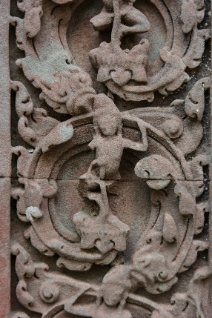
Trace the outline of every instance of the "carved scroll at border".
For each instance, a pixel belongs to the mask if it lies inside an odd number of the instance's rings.
[[[57,255],[56,266],[73,271],[89,271],[92,265],[111,265],[101,284],[95,285],[79,281],[58,273],[49,272],[46,264],[34,263],[27,251],[17,243],[11,249],[16,258],[16,271],[19,281],[16,292],[18,301],[29,310],[42,314],[42,318],[49,318],[61,313],[93,318],[109,316],[116,318],[132,318],[131,305],[150,310],[151,318],[191,317],[191,312],[198,317],[205,318],[204,306],[198,290],[205,287],[211,274],[207,267],[199,270],[194,276],[187,293],[183,295],[173,295],[173,305],[161,305],[135,294],[138,288],[143,288],[150,294],[161,294],[169,290],[177,283],[179,274],[189,269],[196,260],[198,252],[207,250],[208,242],[195,237],[202,233],[209,203],[201,198],[204,191],[204,166],[208,165],[208,157],[204,154],[194,155],[203,138],[202,120],[205,106],[205,91],[209,89],[209,78],[203,78],[196,82],[184,100],[175,100],[166,108],[154,107],[142,108],[121,112],[116,106],[111,94],[98,93],[93,89],[90,76],[74,63],[66,38],[68,24],[76,8],[84,1],[52,0],[18,1],[18,7],[24,14],[23,19],[14,17],[10,20],[16,27],[17,46],[25,52],[25,57],[17,61],[26,76],[41,92],[40,97],[57,112],[66,113],[75,116],[62,122],[48,115],[46,111],[34,104],[25,86],[20,82],[11,81],[11,89],[15,92],[19,134],[30,147],[13,147],[13,154],[17,156],[17,167],[18,185],[12,191],[12,196],[17,202],[17,217],[29,225],[23,236],[42,254],[49,257]],[[97,81],[104,83],[109,90],[126,100],[153,100],[154,92],[158,91],[164,95],[179,88],[188,78],[186,68],[195,68],[200,64],[205,40],[209,37],[208,30],[199,30],[198,26],[205,16],[204,1],[190,1],[192,14],[188,14],[187,1],[163,1],[150,1],[158,9],[164,20],[171,19],[172,23],[168,41],[172,44],[161,49],[160,55],[163,65],[161,71],[149,78],[147,69],[150,46],[146,38],[129,50],[122,49],[122,39],[129,34],[148,32],[151,26],[147,17],[134,6],[134,1],[103,1],[103,10],[90,21],[98,31],[112,27],[111,43],[104,43],[90,53],[91,59],[98,72]],[[122,177],[120,170],[124,150],[134,153],[133,169],[135,176],[145,182],[145,189],[150,195],[150,215],[146,230],[142,233],[129,262],[120,264],[122,253],[126,251],[130,227],[113,214],[109,199],[114,187]],[[61,167],[60,162],[65,162],[82,150],[93,151],[94,158],[78,181],[78,188],[81,199],[85,201],[85,209],[75,212],[69,229],[58,220],[54,204],[59,189],[58,178]]]
[[[201,318],[207,318],[204,303],[204,298],[207,298],[209,279],[211,276],[211,270],[207,267],[198,268],[191,281],[187,292],[183,294],[173,294],[170,305],[159,304],[144,297],[129,292],[129,285],[127,272],[123,269],[120,270],[117,277],[121,274],[125,274],[125,278],[120,280],[118,284],[113,282],[113,274],[104,279],[102,285],[96,285],[78,281],[72,278],[54,272],[50,272],[47,265],[43,263],[34,263],[29,255],[22,246],[17,244],[12,247],[12,252],[16,257],[16,270],[19,280],[17,287],[17,296],[22,305],[28,309],[41,314],[43,318],[54,318],[55,314],[66,313],[82,317],[104,317],[109,314],[113,318],[120,317],[131,318],[130,307],[131,303],[139,308],[148,309],[152,318],[176,318],[180,317],[188,318],[192,315]],[[29,317],[23,313],[13,313],[12,318],[22,317]],[[116,308],[116,302],[121,300],[120,305]],[[83,301],[87,296],[87,302]]]
[[[103,82],[111,92],[126,100],[131,100],[138,101],[145,100],[152,101],[154,98],[154,92],[159,91],[162,95],[166,95],[170,92],[177,90],[183,83],[188,81],[189,77],[186,72],[186,68],[194,69],[201,63],[201,59],[204,51],[204,43],[209,37],[209,29],[199,29],[198,25],[203,21],[205,13],[205,8],[204,1],[150,1],[160,13],[166,24],[167,39],[165,45],[160,51],[160,57],[163,62],[163,66],[159,72],[150,76],[147,75],[148,57],[151,43],[144,37],[151,27],[147,17],[139,10],[133,6],[132,1],[123,1],[116,0],[112,1],[103,1],[104,6],[101,12],[91,20],[95,29],[99,31],[104,31],[112,26],[111,43],[102,42],[99,48],[90,51],[91,61],[98,71],[97,76],[98,81]],[[129,49],[122,49],[122,40],[128,35],[138,34],[136,33],[144,33],[140,43]],[[182,18],[176,17],[176,11],[180,14]],[[186,41],[189,34],[191,41]],[[165,22],[169,19],[169,24]],[[168,31],[172,29],[173,32]]]
[[[121,48],[122,38],[133,34],[145,34],[151,27],[147,17],[142,12],[135,8],[130,0],[126,1],[115,0],[104,2],[104,6],[101,12],[90,20],[97,31],[108,29],[113,25],[110,43],[102,42],[99,48],[93,49],[90,53],[91,60],[97,71],[97,81],[104,83],[111,92],[126,100],[133,100],[137,101],[144,100],[152,101],[154,97],[154,92],[158,91],[164,95],[176,90],[185,82],[190,80],[185,68],[195,69],[200,63],[204,50],[204,43],[209,37],[209,30],[197,28],[204,18],[205,10],[204,1],[167,1],[151,1],[160,13],[165,24],[168,38],[165,45],[160,51],[160,56],[163,66],[159,72],[150,76],[146,72],[146,67],[148,63],[149,41],[143,37],[141,41],[130,50]],[[94,93],[90,76],[75,64],[67,43],[66,34],[69,21],[77,8],[83,1],[34,1],[25,0],[18,4],[19,9],[24,12],[24,19],[12,17],[11,22],[16,26],[17,46],[25,52],[25,57],[16,62],[23,70],[26,77],[32,82],[34,86],[42,90],[41,96],[56,112],[68,113],[72,115],[90,111],[90,104]]]
[[[119,168],[124,148],[144,153],[151,150],[149,143],[152,138],[160,145],[165,147],[168,157],[162,156],[160,153],[146,156],[136,162],[134,173],[145,181],[151,193],[151,215],[147,229],[141,238],[129,265],[118,265],[107,274],[103,280],[107,286],[112,281],[114,286],[119,285],[119,281],[124,281],[119,297],[115,304],[112,300],[112,307],[123,302],[121,297],[142,286],[150,293],[155,294],[162,293],[170,289],[177,281],[177,275],[187,270],[195,262],[198,252],[208,248],[207,242],[195,239],[195,235],[201,234],[204,223],[204,214],[208,211],[207,202],[197,203],[197,198],[201,196],[204,190],[204,179],[202,166],[207,164],[207,158],[201,154],[189,161],[185,161],[185,155],[175,143],[184,138],[183,127],[186,120],[193,118],[197,123],[202,117],[204,106],[204,91],[209,87],[207,77],[194,85],[202,88],[197,94],[194,86],[185,100],[185,112],[187,116],[184,121],[173,113],[160,115],[159,120],[152,115],[151,110],[145,109],[144,114],[133,111],[129,112],[119,112],[112,100],[103,94],[98,94],[94,99],[92,114],[73,118],[63,123],[54,122],[54,128],[41,134],[43,128],[37,120],[37,127],[31,120],[34,109],[30,99],[26,97],[26,91],[20,83],[12,83],[12,88],[17,91],[17,111],[19,115],[19,124],[25,116],[25,131],[36,131],[37,137],[32,145],[36,148],[29,152],[24,148],[18,147],[13,150],[18,156],[18,167],[19,181],[25,188],[15,188],[12,193],[13,197],[17,200],[17,213],[21,221],[31,223],[31,227],[25,232],[25,237],[30,239],[32,245],[42,253],[47,256],[59,255],[56,265],[72,270],[84,271],[89,270],[92,264],[110,264],[115,260],[119,253],[126,249],[126,241],[130,228],[113,215],[109,205],[108,196],[113,183],[120,178]],[[86,143],[78,138],[78,130],[87,125],[91,125],[93,120],[94,135],[87,133],[87,142],[90,148],[96,151],[96,157],[91,163],[86,173],[80,177],[79,188],[81,194],[86,200],[97,203],[97,208],[76,213],[73,218],[73,224],[76,230],[69,231],[62,228],[57,229],[52,221],[51,210],[48,201],[57,194],[57,174],[54,175],[55,180],[51,180],[53,170],[60,171],[55,166],[58,156],[80,143]],[[138,142],[123,137],[122,132],[127,127],[131,127],[140,134],[141,138]],[[64,140],[60,137],[61,129],[56,129],[58,125],[66,127],[72,127],[74,134]],[[183,101],[175,101],[173,105],[183,104]],[[20,124],[19,133],[25,135]],[[195,148],[199,145],[200,141],[197,137]],[[152,125],[156,119],[158,127]],[[45,177],[40,180],[40,173]],[[53,121],[45,116],[45,120]],[[194,116],[195,111],[199,116]]]

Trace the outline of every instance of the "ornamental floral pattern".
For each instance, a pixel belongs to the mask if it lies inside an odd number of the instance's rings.
[[[24,229],[22,239],[13,241],[11,249],[15,259],[15,269],[18,280],[15,296],[27,312],[12,312],[12,317],[26,317],[59,318],[67,317],[118,318],[150,317],[155,318],[207,318],[204,295],[209,292],[210,267],[204,264],[195,271],[183,292],[178,292],[177,287],[183,274],[190,271],[198,259],[199,252],[207,251],[210,242],[203,236],[205,222],[209,207],[205,179],[209,158],[201,145],[204,138],[203,122],[211,78],[206,75],[191,81],[191,71],[201,65],[206,43],[209,38],[209,29],[202,27],[206,12],[205,1],[187,0],[151,0],[147,1],[119,0],[88,1],[62,0],[23,0],[16,3],[21,15],[12,15],[10,21],[15,30],[17,47],[22,53],[15,63],[22,70],[24,81],[11,78],[11,91],[14,97],[14,111],[17,116],[17,130],[22,143],[13,147],[12,152],[16,162],[16,179],[11,194],[16,203],[16,214]],[[83,10],[93,13],[89,23],[88,42],[93,33],[99,43],[85,51],[92,73],[78,63],[82,54],[69,44],[70,25]],[[166,107],[155,103],[162,98],[167,101]],[[168,294],[167,303],[156,300]]]

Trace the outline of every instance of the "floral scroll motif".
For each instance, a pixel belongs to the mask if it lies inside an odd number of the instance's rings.
[[[160,61],[162,68],[155,74],[149,75],[151,42],[147,35],[151,28],[150,16],[138,8],[134,0],[103,0],[101,11],[92,17],[91,22],[96,32],[111,31],[110,42],[103,42],[89,53],[92,64],[97,71],[97,81],[105,84],[102,90],[94,89],[90,75],[75,62],[67,42],[67,31],[69,23],[82,1],[68,0],[24,0],[17,3],[19,8],[24,13],[23,18],[11,17],[11,22],[16,28],[17,47],[25,52],[25,56],[17,61],[25,76],[37,88],[44,105],[53,109],[48,112],[33,101],[25,85],[19,81],[11,81],[11,89],[15,96],[15,109],[18,119],[18,132],[26,145],[13,147],[13,154],[17,160],[17,183],[12,190],[12,196],[16,201],[16,210],[19,220],[25,223],[24,237],[47,261],[42,263],[34,261],[27,249],[17,242],[12,245],[12,254],[16,256],[16,272],[19,280],[16,291],[19,302],[29,311],[40,314],[44,318],[69,317],[116,318],[134,318],[134,309],[141,317],[144,313],[152,318],[197,317],[205,318],[204,301],[199,295],[201,290],[206,291],[211,272],[208,267],[202,267],[194,275],[185,294],[172,293],[171,288],[177,284],[180,274],[188,270],[195,262],[199,253],[208,249],[208,241],[201,238],[208,209],[207,196],[202,197],[205,187],[205,174],[204,167],[208,165],[208,158],[199,147],[203,139],[202,121],[205,109],[205,94],[209,87],[209,77],[197,80],[183,99],[174,99],[168,107],[141,107],[124,110],[116,105],[115,94],[127,101],[153,101],[155,91],[165,95],[176,90],[189,79],[186,68],[196,68],[200,63],[204,48],[204,42],[209,36],[208,30],[198,28],[205,14],[204,1],[168,1],[150,1],[158,10],[167,26],[166,19],[172,19],[171,31],[167,32],[166,46],[160,49]],[[122,183],[130,181],[123,175],[126,153],[134,180],[140,183],[148,195],[149,213],[144,230],[139,232],[139,238],[127,257],[128,245],[133,228],[126,221],[120,208],[119,214],[114,208],[113,198],[118,196],[116,189]],[[60,173],[65,164],[83,152],[89,152],[91,160],[85,163],[78,179],[71,180],[76,186],[78,199],[82,204],[82,209],[75,209],[66,225],[59,219],[56,205],[61,185]],[[106,271],[96,284],[89,278],[91,267],[99,266]],[[169,291],[173,294],[169,305],[151,300],[151,295],[159,295]],[[127,35],[140,35],[140,41],[129,49],[122,48]],[[87,282],[73,278],[73,272],[87,272]],[[70,116],[62,121],[55,118],[55,111]],[[21,317],[26,318],[26,313],[12,313],[13,318]],[[49,258],[54,266],[53,270],[47,265]],[[146,297],[139,295],[138,290],[144,291]],[[69,200],[72,207],[72,195]]]
[[[94,28],[100,32],[112,26],[111,43],[102,42],[99,48],[93,49],[90,53],[91,61],[98,72],[97,80],[105,84],[111,92],[126,100],[133,100],[138,101],[145,100],[152,101],[154,97],[154,92],[158,91],[164,95],[176,90],[185,82],[190,80],[185,68],[195,68],[200,64],[204,49],[204,43],[209,37],[209,30],[197,28],[204,18],[205,7],[203,1],[182,1],[181,7],[178,8],[180,17],[176,18],[175,7],[180,5],[174,1],[162,5],[159,0],[154,3],[161,13],[163,20],[167,19],[167,5],[169,9],[169,18],[172,23],[171,28],[178,32],[167,32],[168,36],[167,43],[160,51],[160,56],[163,66],[159,72],[150,76],[147,73],[148,58],[150,47],[149,41],[145,36],[151,27],[149,20],[141,11],[134,7],[134,1],[127,0],[104,1],[104,6],[101,12],[90,20]],[[75,63],[67,44],[66,35],[69,20],[78,5],[77,1],[29,1],[25,0],[17,4],[20,10],[25,13],[24,19],[12,18],[10,22],[16,26],[17,46],[25,52],[25,58],[18,60],[17,64],[22,68],[27,78],[32,82],[35,87],[40,88],[42,92],[40,96],[57,112],[68,113],[72,115],[90,111],[90,106],[93,94],[92,82],[88,74]],[[121,49],[122,39],[129,34],[144,34],[140,42],[130,49]],[[192,38],[185,47],[187,33]],[[41,43],[45,43],[45,51],[41,47]],[[51,36],[47,31],[51,25]],[[29,24],[30,17],[34,20]],[[193,9],[190,15],[190,8]]]
[[[69,120],[64,124],[73,127],[75,133],[72,138],[63,144],[52,144],[52,148],[48,148],[47,152],[42,152],[38,143],[33,152],[29,153],[23,148],[15,148],[14,152],[18,155],[18,173],[20,177],[19,182],[24,185],[24,189],[14,188],[13,197],[17,199],[17,212],[20,220],[32,224],[25,233],[25,237],[30,240],[33,246],[46,256],[58,255],[57,266],[77,271],[88,271],[93,264],[110,264],[117,258],[119,253],[126,250],[126,243],[130,228],[120,220],[112,213],[108,199],[113,183],[121,177],[118,170],[122,157],[123,148],[126,147],[138,152],[144,153],[148,151],[150,139],[154,136],[159,144],[163,144],[171,155],[177,157],[182,167],[159,154],[145,156],[135,164],[135,175],[145,180],[151,192],[151,216],[146,232],[142,235],[129,265],[117,265],[104,277],[103,284],[111,277],[113,289],[127,275],[127,282],[120,289],[119,302],[123,302],[123,297],[139,287],[143,287],[150,293],[155,294],[162,293],[168,290],[178,281],[177,274],[186,271],[195,262],[198,252],[208,248],[208,244],[203,241],[194,239],[194,235],[201,233],[204,222],[204,214],[207,210],[207,202],[196,203],[204,190],[202,166],[207,164],[207,158],[202,155],[190,161],[186,161],[183,153],[175,145],[175,137],[167,135],[166,131],[167,121],[180,122],[178,126],[180,130],[179,137],[184,138],[180,118],[173,114],[164,114],[158,128],[154,127],[147,119],[148,113],[135,116],[134,111],[128,112],[119,112],[114,103],[106,95],[98,94],[94,100],[92,115],[87,115],[81,119],[94,124],[94,135],[86,141],[91,149],[96,149],[96,157],[89,167],[87,172],[80,177],[79,186],[80,194],[89,204],[85,211],[79,211],[73,216],[74,231],[70,231],[60,228],[58,234],[55,228],[47,202],[57,194],[57,180],[48,181],[55,164],[54,156],[57,156],[57,150],[51,153],[52,163],[48,163],[50,170],[46,172],[46,179],[39,180],[40,173],[43,169],[39,162],[45,164],[45,160],[49,160],[48,152],[55,147],[60,147],[63,152],[79,141],[77,137],[77,131],[80,127],[77,117]],[[122,133],[125,125],[134,127],[140,134],[140,141],[136,142],[123,138]],[[114,312],[115,318],[118,313],[103,306],[93,315]],[[56,139],[57,134],[52,129],[52,140]],[[126,317],[131,317],[129,312],[124,310]],[[166,209],[171,203],[173,211]],[[178,207],[172,204],[174,197]],[[42,231],[48,227],[48,234]],[[76,313],[73,309],[67,310],[71,313]],[[21,105],[17,103],[17,110]],[[30,176],[34,181],[28,180]],[[193,96],[191,91],[188,96]],[[96,252],[92,251],[95,246]],[[13,88],[17,87],[12,83]],[[84,310],[79,309],[79,313]]]
[[[115,1],[104,1],[104,6],[101,13],[92,19],[91,22],[97,30],[101,32],[112,25],[111,43],[102,42],[99,48],[93,49],[90,53],[92,63],[97,70],[97,79],[105,84],[111,92],[126,100],[133,100],[138,101],[147,100],[151,102],[154,98],[154,92],[159,91],[162,95],[166,95],[170,92],[177,90],[183,83],[188,81],[189,77],[186,72],[186,68],[195,68],[200,64],[204,49],[204,43],[209,37],[209,30],[205,29],[198,30],[198,25],[203,21],[205,10],[205,6],[204,1],[182,1],[181,12],[181,19],[175,19],[174,9],[173,4],[165,3],[161,13],[164,17],[167,9],[166,4],[169,8],[169,13],[174,28],[179,28],[179,24],[183,23],[181,34],[177,33],[172,36],[172,47],[168,46],[164,46],[160,51],[160,57],[164,64],[161,70],[157,73],[149,77],[146,70],[148,63],[148,58],[150,47],[149,41],[145,38],[145,32],[148,32],[151,27],[147,17],[133,6],[135,1],[126,0],[126,1],[113,0]],[[144,33],[140,43],[129,49],[122,49],[121,42],[124,36],[138,33]],[[187,44],[186,53],[183,52],[184,42],[180,46],[178,41],[180,37],[185,38],[187,34],[191,34],[191,41]],[[155,6],[159,5],[156,1]]]
[[[132,317],[129,308],[132,303],[139,308],[148,308],[152,318],[166,318],[189,317],[195,307],[198,317],[206,318],[203,307],[203,299],[199,299],[198,292],[207,292],[207,287],[203,281],[211,277],[211,270],[207,267],[201,267],[195,274],[185,294],[174,294],[171,300],[171,304],[165,307],[144,297],[129,292],[131,286],[128,273],[125,268],[120,269],[116,274],[112,272],[104,280],[101,286],[78,281],[72,278],[50,271],[46,264],[33,262],[30,256],[21,245],[17,244],[12,247],[12,252],[16,257],[16,270],[19,280],[17,287],[17,295],[20,302],[27,308],[37,313],[41,313],[43,318],[54,317],[54,313],[67,313],[82,317],[102,318],[109,314],[113,318],[117,318],[121,317],[128,318]],[[23,313],[13,313],[12,318],[22,317],[25,318],[29,316]],[[83,303],[79,300],[85,296],[89,299],[96,299],[96,301]],[[122,300],[118,308],[114,306]]]

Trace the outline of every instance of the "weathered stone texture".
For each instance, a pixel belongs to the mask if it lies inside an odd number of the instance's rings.
[[[0,193],[2,201],[0,219],[0,318],[83,318],[210,318],[212,307],[211,279],[212,275],[210,201],[211,182],[210,109],[210,0],[14,0],[0,3],[0,95],[1,99],[0,136]]]

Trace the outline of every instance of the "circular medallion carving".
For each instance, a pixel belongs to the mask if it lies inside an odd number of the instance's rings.
[[[17,214],[20,220],[30,225],[23,234],[42,255],[52,257],[60,271],[51,272],[46,264],[33,262],[26,250],[17,243],[11,250],[16,257],[16,271],[18,275],[17,296],[22,305],[46,318],[88,317],[134,318],[149,313],[154,317],[172,318],[185,304],[178,295],[174,295],[176,301],[165,309],[147,297],[140,296],[134,292],[139,288],[143,288],[147,294],[161,294],[167,292],[177,283],[179,274],[185,271],[195,262],[198,252],[208,248],[207,242],[196,239],[196,235],[202,232],[207,205],[199,199],[204,189],[203,166],[208,164],[205,155],[189,156],[199,145],[203,136],[201,121],[204,113],[204,93],[209,87],[209,77],[197,81],[184,100],[176,100],[167,108],[145,107],[121,112],[115,104],[115,94],[127,101],[153,101],[155,92],[165,95],[178,89],[189,79],[187,68],[195,68],[200,64],[205,41],[209,36],[208,30],[198,28],[204,17],[204,7],[200,1],[192,1],[192,15],[190,19],[187,1],[161,0],[138,1],[128,0],[79,1],[67,0],[27,1],[18,2],[19,9],[25,13],[23,18],[11,18],[16,27],[17,46],[25,52],[25,57],[17,61],[25,75],[40,92],[40,98],[56,112],[72,115],[68,120],[60,121],[53,115],[49,117],[45,110],[34,104],[25,86],[20,82],[12,82],[11,86],[16,95],[16,106],[19,134],[31,148],[16,147],[12,150],[17,156],[17,173],[19,186],[13,189],[12,195],[17,201]],[[108,269],[100,284],[95,284],[89,277],[86,281],[73,279],[70,272],[89,272],[92,266],[100,265]],[[205,268],[191,283],[191,288],[199,278],[211,275]]]

